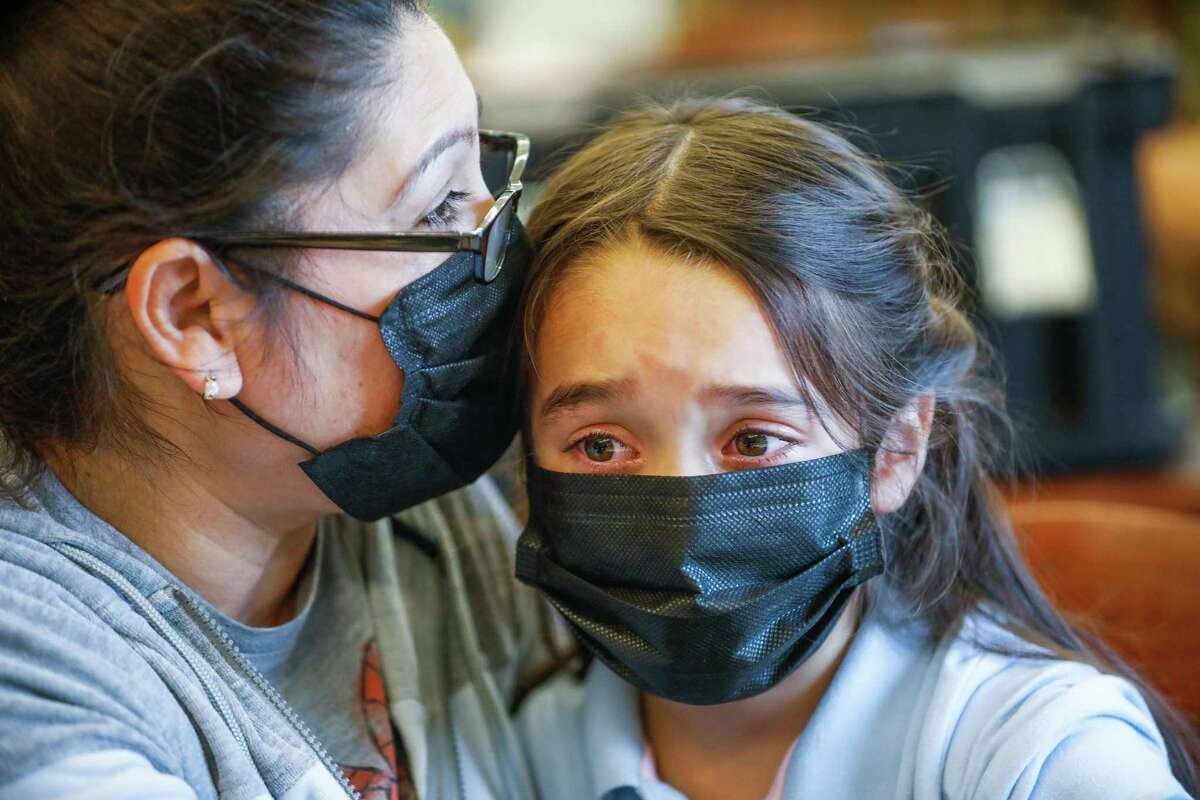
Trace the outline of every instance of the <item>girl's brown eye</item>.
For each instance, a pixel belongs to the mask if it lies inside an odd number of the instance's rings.
[[[769,435],[762,433],[744,433],[739,435],[735,439],[735,445],[737,450],[740,455],[748,457],[760,457],[766,454],[769,448]]]
[[[596,437],[585,440],[583,447],[585,455],[592,461],[601,462],[606,462],[611,460],[615,452],[615,441],[610,437]]]

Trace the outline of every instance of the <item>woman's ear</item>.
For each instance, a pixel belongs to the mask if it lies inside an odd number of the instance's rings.
[[[907,499],[923,470],[932,422],[935,400],[933,395],[926,393],[916,397],[893,418],[875,457],[871,491],[873,508],[876,514],[885,514],[899,510]]]
[[[241,392],[242,373],[237,354],[237,346],[244,332],[242,323],[253,313],[254,297],[233,283],[205,248],[189,240],[173,238],[154,243],[137,258],[128,276],[125,293],[134,324],[156,358],[171,369],[192,391],[204,396],[207,378],[215,379],[219,387],[213,399],[228,399]]]

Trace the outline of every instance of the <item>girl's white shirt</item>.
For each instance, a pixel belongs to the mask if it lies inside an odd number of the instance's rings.
[[[996,642],[1029,652],[1034,648],[977,614],[955,636],[933,643],[867,615],[830,686],[781,768],[780,799],[860,800],[865,797],[904,800],[1149,800],[1182,800],[1189,797],[1171,773],[1163,740],[1141,695],[1130,683],[1074,661],[1001,655],[979,647],[979,642]],[[684,796],[644,767],[645,746],[635,690],[597,661],[582,682],[563,676],[534,693],[521,709],[518,726],[542,797],[593,800],[684,800]]]

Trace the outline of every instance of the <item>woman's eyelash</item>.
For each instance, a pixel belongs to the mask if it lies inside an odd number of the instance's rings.
[[[446,225],[457,218],[464,202],[470,198],[470,194],[464,192],[450,191],[439,205],[422,218],[418,223],[418,227],[438,227]]]

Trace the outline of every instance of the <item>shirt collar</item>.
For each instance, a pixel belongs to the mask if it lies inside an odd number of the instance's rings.
[[[880,704],[888,704],[888,696],[906,677],[911,676],[914,662],[927,660],[929,653],[919,644],[921,637],[917,630],[895,631],[868,612],[857,631],[832,682],[783,766],[787,786],[799,786],[825,771],[845,742],[854,740],[854,734],[870,728],[869,721]],[[591,798],[598,800],[662,800],[683,797],[659,781],[647,782],[642,768],[645,749],[637,691],[598,660],[593,663],[585,680],[583,704],[582,736],[591,766]]]
[[[648,786],[642,769],[645,746],[641,723],[637,691],[598,660],[593,663],[585,680],[582,727],[584,749],[591,763],[590,778],[590,796],[596,800],[658,800],[665,797],[682,797],[676,793],[663,791],[670,788],[655,781],[655,786]]]

